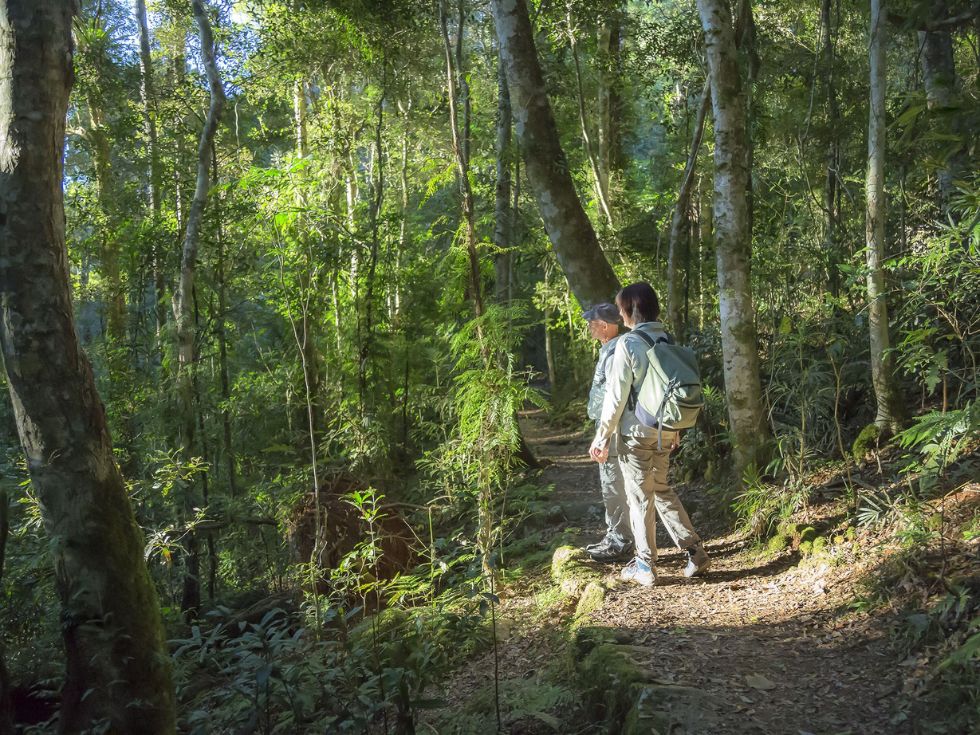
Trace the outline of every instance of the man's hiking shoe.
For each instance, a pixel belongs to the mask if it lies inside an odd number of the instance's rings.
[[[594,561],[601,562],[611,562],[624,561],[630,559],[633,554],[633,549],[632,545],[617,547],[610,544],[603,547],[599,547],[587,553]]]
[[[645,586],[653,586],[656,581],[656,575],[651,566],[637,557],[621,570],[620,576],[622,580],[633,582]]]
[[[688,578],[700,575],[706,572],[710,566],[710,559],[706,553],[700,541],[686,550],[688,561],[684,571],[684,576]]]
[[[597,542],[586,545],[583,549],[587,552],[590,553],[601,548],[609,546],[610,542],[609,535],[605,536]]]
[[[611,537],[607,535],[600,542],[586,546],[586,551],[593,560],[601,562],[620,561],[630,558],[633,550],[632,544],[620,544],[615,542]]]

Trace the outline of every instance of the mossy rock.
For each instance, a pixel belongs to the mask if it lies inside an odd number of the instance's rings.
[[[601,582],[603,576],[586,562],[589,558],[583,550],[569,546],[562,546],[555,551],[552,557],[551,573],[554,581],[567,596],[574,597],[580,597],[588,585],[592,582]]]
[[[802,529],[799,534],[800,543],[808,542],[812,542],[816,539],[818,535],[816,529],[811,526],[807,526]]]
[[[873,423],[865,426],[861,431],[853,442],[851,452],[855,461],[859,462],[863,461],[868,453],[873,449],[877,448],[882,434],[881,428]]]
[[[600,582],[590,581],[582,592],[575,610],[575,616],[577,620],[601,608],[605,598],[606,586]]]

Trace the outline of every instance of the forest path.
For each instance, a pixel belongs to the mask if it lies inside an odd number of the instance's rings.
[[[698,691],[699,713],[694,721],[678,711],[676,733],[726,733],[894,735],[906,732],[909,724],[894,716],[901,687],[900,658],[888,640],[888,621],[854,612],[847,604],[853,601],[860,562],[848,556],[848,564],[803,560],[792,550],[765,557],[728,528],[710,526],[710,497],[696,486],[677,486],[713,561],[707,576],[689,581],[681,575],[685,560],[659,527],[658,585],[651,589],[618,581],[619,564],[595,564],[610,588],[603,604],[586,624],[613,628],[620,642],[629,642],[635,663],[649,667],[651,678],[663,684],[693,687]],[[529,412],[521,418],[525,434],[538,457],[549,461],[540,481],[555,486],[549,501],[566,510],[567,522],[554,528],[555,536],[570,526],[582,529],[573,541],[581,545],[600,538],[604,531],[596,465],[587,458],[588,436],[583,432],[556,429],[548,424],[544,412]],[[541,614],[540,582],[503,588],[500,615],[504,622],[498,658],[503,693],[508,691],[507,681],[551,681],[564,664],[556,660],[563,647],[555,643],[556,611]],[[456,678],[452,698],[464,703],[481,682],[493,681],[492,655]],[[574,703],[549,710],[559,720],[558,733],[597,732]],[[543,728],[543,718],[527,717],[503,723],[507,733],[554,733],[554,723]],[[835,508],[827,502],[824,516]]]

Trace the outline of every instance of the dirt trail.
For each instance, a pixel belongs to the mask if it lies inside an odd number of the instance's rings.
[[[901,687],[900,664],[888,642],[885,622],[851,612],[847,604],[854,599],[855,566],[802,560],[791,550],[764,561],[741,537],[708,525],[710,499],[687,487],[678,489],[711,556],[712,568],[704,579],[686,580],[681,572],[685,561],[660,528],[657,586],[651,589],[616,581],[620,565],[597,565],[612,587],[590,624],[614,628],[657,681],[699,689],[709,727],[677,727],[673,733],[753,733],[889,735],[907,732],[908,724],[893,716]],[[580,545],[599,538],[603,534],[596,465],[587,459],[588,438],[582,432],[562,432],[546,425],[542,414],[531,412],[523,420],[526,436],[539,457],[552,462],[543,473],[542,482],[555,485],[552,501],[566,509],[566,526],[581,527]],[[535,679],[555,654],[554,638],[548,638],[555,621],[533,620],[534,590],[504,590],[501,616],[516,622],[500,649],[500,679]],[[493,670],[488,658],[455,680],[456,697],[463,701]],[[559,708],[560,732],[592,732],[572,704]],[[555,732],[525,721],[509,723],[508,732]]]

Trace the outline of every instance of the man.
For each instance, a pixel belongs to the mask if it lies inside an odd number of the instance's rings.
[[[633,551],[632,533],[622,473],[617,462],[613,460],[599,465],[600,486],[605,509],[606,535],[597,543],[587,546],[586,550],[594,560],[604,562],[624,560],[630,557]],[[582,313],[587,321],[591,337],[599,341],[601,345],[590,391],[587,410],[589,418],[598,421],[604,400],[607,369],[611,364],[622,321],[617,307],[610,303],[601,303]],[[609,446],[611,456],[616,456],[616,442],[614,437]]]

